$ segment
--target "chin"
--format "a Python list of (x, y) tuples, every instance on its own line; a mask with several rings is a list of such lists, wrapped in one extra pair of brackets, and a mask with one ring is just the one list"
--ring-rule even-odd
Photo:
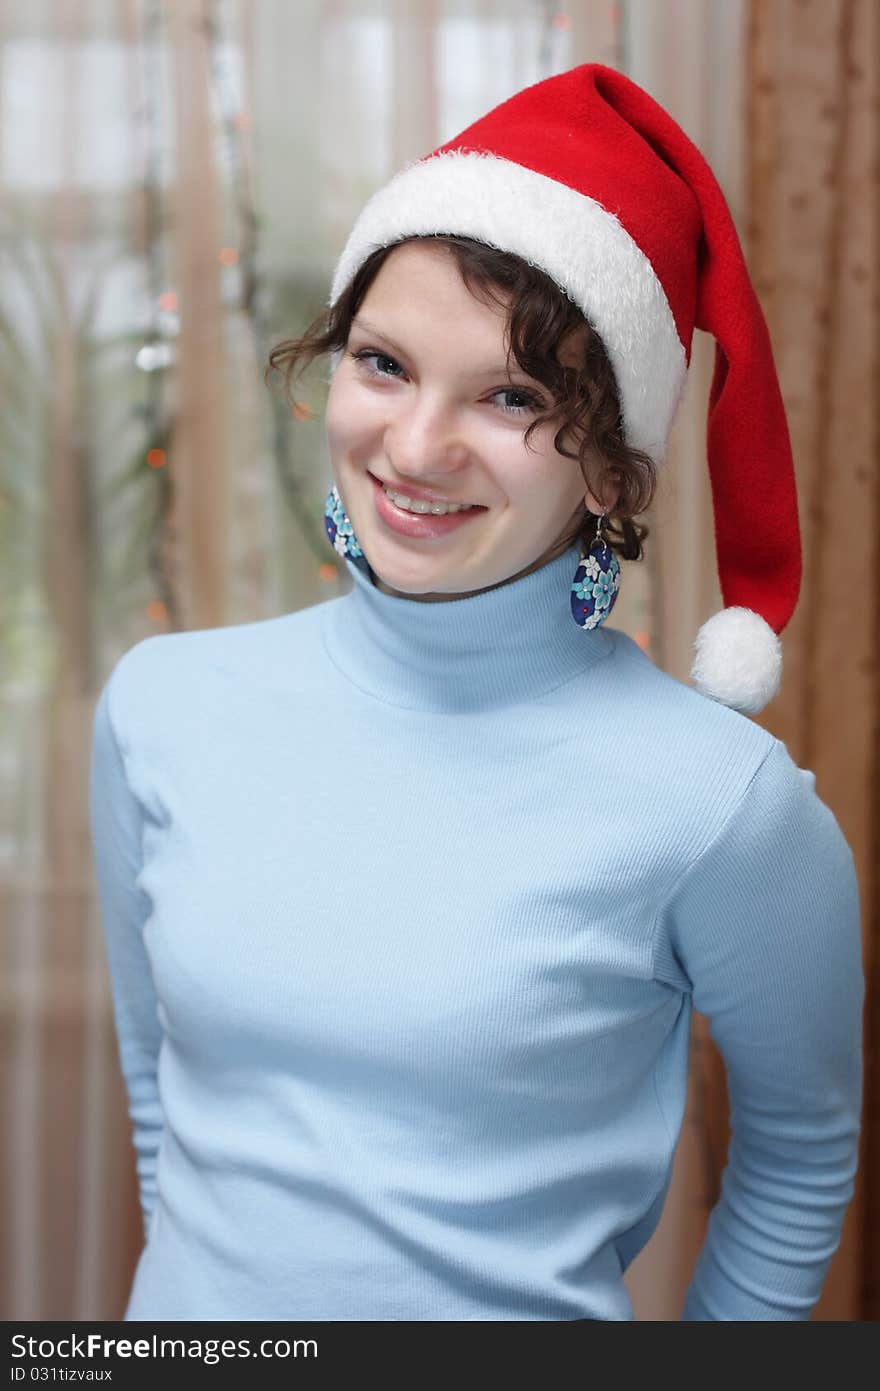
[(380, 557), (378, 564), (370, 560), (370, 567), (377, 580), (381, 582), (382, 586), (403, 596), (417, 598), (422, 596), (448, 592), (450, 596), (458, 592), (460, 585), (455, 579), (448, 579), (442, 571), (429, 575), (423, 573), (418, 577), (394, 567), (384, 565)]

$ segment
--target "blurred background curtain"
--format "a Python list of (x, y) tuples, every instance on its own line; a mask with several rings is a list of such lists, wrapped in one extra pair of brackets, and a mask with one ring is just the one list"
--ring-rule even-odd
[[(93, 878), (87, 807), (91, 722), (99, 690), (120, 654), (150, 633), (252, 621), (330, 599), (348, 587), (323, 533), (323, 504), (330, 478), (321, 421), (326, 386), (320, 365), (304, 378), (292, 410), (262, 374), (270, 344), (300, 332), (325, 303), (334, 262), (362, 202), (406, 160), (422, 155), (522, 86), (587, 60), (623, 69), (666, 106), (708, 157), (730, 202), (768, 320), (790, 418), (801, 500), (806, 572), (801, 604), (784, 638), (785, 688), (760, 719), (810, 769), (854, 849), (862, 883), (868, 978), (876, 977), (878, 525), (878, 6), (871, 0), (574, 0), (565, 7), (537, 0), (174, 0), (7, 0), (0, 10), (0, 370), (4, 407), (0, 419), (0, 948), (2, 952), (2, 1318), (118, 1319), (143, 1238)], [(625, 567), (615, 618), (665, 670), (687, 681), (693, 633), (719, 604), (704, 438), (713, 342), (697, 333), (690, 377), (653, 509), (646, 561)], [(688, 1106), (662, 1222), (625, 1277), (638, 1319), (676, 1320), (724, 1166), (728, 1138), (723, 1069), (702, 1018), (695, 1017)], [(876, 1319), (878, 1251), (876, 989), (869, 1004), (864, 1151), (856, 1197), (816, 1318)]]

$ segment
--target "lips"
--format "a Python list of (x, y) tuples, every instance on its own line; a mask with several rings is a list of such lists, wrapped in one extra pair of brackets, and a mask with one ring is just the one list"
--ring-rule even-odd
[(422, 500), (430, 502), (435, 502), (453, 505), (464, 505), (477, 507), (481, 510), (486, 510), (482, 505), (449, 498), (434, 494), (428, 490), (411, 485), (401, 486), (389, 483), (370, 473), (370, 477), (379, 484), (414, 500)]
[(445, 537), (449, 533), (474, 522), (487, 508), (480, 506), (464, 511), (440, 515), (429, 513), (412, 513), (397, 507), (386, 494), (381, 482), (370, 473), (377, 516), (384, 529), (400, 537), (423, 540)]

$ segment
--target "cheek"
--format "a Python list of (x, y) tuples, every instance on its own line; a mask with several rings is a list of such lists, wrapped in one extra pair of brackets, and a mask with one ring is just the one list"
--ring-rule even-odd
[(537, 431), (532, 437), (533, 449), (527, 449), (521, 435), (507, 444), (505, 448), (497, 448), (494, 456), (498, 465), (498, 475), (510, 499), (534, 512), (536, 517), (552, 519), (560, 512), (567, 514), (573, 509), (583, 490), (583, 479), (577, 462), (559, 454), (551, 440), (542, 440)]
[(346, 399), (349, 394), (343, 381), (338, 374), (332, 381), (327, 398), (324, 421), (328, 444), (332, 453), (339, 453), (344, 449), (347, 432), (347, 424), (352, 418), (351, 412), (347, 407)]
[(377, 434), (381, 435), (382, 421), (374, 406), (364, 400), (363, 393), (358, 390), (356, 385), (337, 375), (331, 384), (327, 399), (324, 420), (328, 446), (332, 455), (338, 456), (355, 453), (374, 447)]

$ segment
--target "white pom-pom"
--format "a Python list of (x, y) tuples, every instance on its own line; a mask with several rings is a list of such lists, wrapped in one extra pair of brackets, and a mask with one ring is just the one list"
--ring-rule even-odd
[(762, 710), (780, 689), (782, 653), (779, 636), (758, 613), (743, 607), (728, 607), (716, 613), (701, 626), (694, 644), (696, 654), (691, 671), (691, 677), (697, 690), (702, 694), (742, 713), (755, 714)]

